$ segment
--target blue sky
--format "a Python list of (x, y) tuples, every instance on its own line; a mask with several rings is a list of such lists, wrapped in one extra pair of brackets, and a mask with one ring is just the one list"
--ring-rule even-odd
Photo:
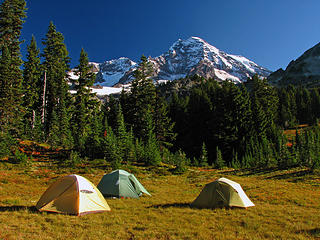
[(290, 61), (298, 57), (305, 51), (320, 41), (320, 0), (309, 0), (305, 1), (297, 0), (227, 0), (223, 1), (211, 0), (118, 0), (57, 0), (53, 1), (41, 0), (27, 0), (27, 18), (22, 31), (22, 38), (26, 41), (22, 46), (22, 52), (25, 57), (25, 47), (30, 41), (32, 33), (36, 37), (39, 48), (46, 33), (50, 20), (56, 25), (58, 31), (64, 35), (66, 44), (72, 60), (71, 67), (75, 66), (78, 62), (80, 51), (82, 47), (87, 51), (91, 61), (100, 62), (125, 56), (137, 61), (142, 54), (154, 57), (166, 52), (173, 43), (179, 38), (186, 39), (193, 35), (202, 38), (212, 45), (228, 53), (242, 55), (262, 66), (272, 70), (286, 67)]

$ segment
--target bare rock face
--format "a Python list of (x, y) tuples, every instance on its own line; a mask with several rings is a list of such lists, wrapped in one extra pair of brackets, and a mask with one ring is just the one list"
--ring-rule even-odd
[[(174, 80), (197, 74), (206, 78), (213, 78), (220, 81), (229, 80), (236, 82), (242, 82), (247, 80), (247, 78), (257, 74), (262, 77), (267, 77), (271, 72), (244, 57), (235, 55), (231, 55), (219, 50), (198, 37), (192, 37), (186, 40), (182, 40), (180, 39), (174, 43), (166, 53), (154, 58), (149, 57), (149, 61), (152, 65), (154, 70), (154, 74), (152, 77), (155, 81), (160, 80)], [(137, 66), (137, 64), (127, 58), (120, 58), (120, 59), (108, 61), (99, 65), (100, 72), (97, 75), (97, 81), (104, 86), (111, 86), (119, 82), (124, 83), (130, 82), (133, 78), (132, 75)]]
[(267, 79), (272, 83), (278, 85), (287, 85), (291, 84), (296, 85), (319, 86), (320, 84), (320, 43), (319, 43), (308, 50), (304, 53), (297, 59), (290, 62), (285, 70), (281, 68), (270, 75)]

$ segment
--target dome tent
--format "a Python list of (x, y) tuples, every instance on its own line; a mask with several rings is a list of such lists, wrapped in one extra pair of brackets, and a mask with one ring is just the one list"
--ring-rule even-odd
[(59, 179), (50, 186), (43, 194), (37, 203), (36, 208), (40, 211), (45, 211), (61, 213), (76, 215), (78, 216), (91, 213), (97, 212), (110, 211), (110, 208), (102, 195), (96, 187), (89, 181), (85, 178), (77, 175), (69, 175)]
[(103, 176), (97, 187), (105, 197), (118, 197), (138, 198), (144, 193), (150, 196), (152, 195), (148, 193), (148, 192), (139, 181), (138, 181), (134, 175), (123, 170), (116, 170), (112, 172)]
[(247, 196), (239, 184), (226, 178), (221, 178), (217, 180), (206, 185), (198, 196), (190, 206), (201, 208), (229, 207), (241, 207), (245, 208), (255, 206)]

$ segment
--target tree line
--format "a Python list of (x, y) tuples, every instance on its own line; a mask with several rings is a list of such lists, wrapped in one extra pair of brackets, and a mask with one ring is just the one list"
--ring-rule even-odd
[[(49, 144), (54, 148), (64, 148), (68, 154), (64, 160), (64, 164), (74, 163), (84, 158), (92, 159), (101, 158), (117, 169), (123, 164), (140, 163), (148, 165), (158, 165), (162, 162), (176, 165), (176, 171), (185, 171), (186, 165), (222, 167), (228, 166), (236, 168), (277, 166), (284, 167), (300, 165), (314, 168), (319, 167), (320, 146), (318, 121), (320, 117), (319, 107), (320, 103), (319, 90), (290, 86), (283, 88), (275, 88), (266, 81), (255, 76), (243, 84), (237, 85), (229, 81), (220, 82), (195, 76), (179, 80), (180, 82), (191, 83), (191, 87), (177, 89), (173, 87), (174, 83), (156, 86), (151, 78), (153, 69), (146, 57), (142, 56), (139, 65), (135, 71), (130, 91), (123, 91), (118, 98), (110, 96), (105, 102), (100, 102), (90, 89), (95, 80), (95, 76), (90, 70), (88, 54), (82, 49), (74, 72), (77, 77), (72, 79), (68, 74), (70, 70), (70, 59), (64, 40), (63, 34), (57, 31), (55, 25), (50, 22), (47, 32), (42, 40), (43, 50), (39, 50), (34, 35), (27, 47), (26, 61), (22, 62), (20, 50), (20, 36), (26, 10), (24, 0), (4, 0), (0, 7), (0, 157), (12, 155), (19, 139), (28, 139)], [(305, 131), (298, 131), (294, 139), (287, 139), (283, 132), (284, 128), (294, 127), (300, 124), (313, 125)], [(70, 84), (76, 92), (71, 95)]]
[[(236, 85), (230, 81), (218, 82), (212, 79), (207, 79), (193, 75), (192, 80), (195, 84), (186, 92), (171, 91), (176, 88), (172, 86), (163, 86), (165, 92), (169, 100), (169, 115), (175, 124), (174, 130), (177, 134), (173, 149), (182, 149), (195, 165), (200, 159), (205, 148), (208, 164), (219, 168), (226, 166), (238, 168), (255, 167), (289, 166), (306, 165), (299, 151), (310, 145), (313, 156), (309, 162), (312, 166), (316, 166), (319, 159), (319, 122), (320, 116), (319, 112), (320, 100), (319, 95), (320, 89), (309, 89), (302, 87), (289, 86), (284, 88), (277, 88), (270, 85), (266, 79), (260, 79), (256, 76), (247, 80), (244, 84)], [(288, 138), (284, 133), (284, 129), (293, 128), (303, 124), (310, 126), (303, 130), (299, 130), (294, 138)], [(176, 83), (168, 83), (173, 86)]]

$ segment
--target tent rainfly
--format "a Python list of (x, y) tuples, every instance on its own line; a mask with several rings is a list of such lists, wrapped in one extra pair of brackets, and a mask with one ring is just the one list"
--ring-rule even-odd
[(226, 178), (222, 178), (205, 185), (205, 186), (199, 195), (190, 206), (201, 208), (229, 207), (240, 207), (245, 208), (255, 206), (247, 196), (239, 184)]
[(116, 170), (112, 172), (103, 176), (97, 187), (105, 197), (115, 197), (122, 198), (120, 197), (134, 198), (138, 198), (144, 193), (150, 196), (152, 196), (151, 195), (136, 178), (134, 175), (123, 170)]
[(89, 181), (85, 178), (81, 176), (75, 175), (69, 175), (59, 179), (55, 182), (46, 190), (37, 203), (36, 208), (40, 211), (44, 211), (62, 213), (76, 215), (78, 216), (91, 213), (107, 211), (110, 211), (110, 208), (107, 203), (103, 196), (97, 188)]

